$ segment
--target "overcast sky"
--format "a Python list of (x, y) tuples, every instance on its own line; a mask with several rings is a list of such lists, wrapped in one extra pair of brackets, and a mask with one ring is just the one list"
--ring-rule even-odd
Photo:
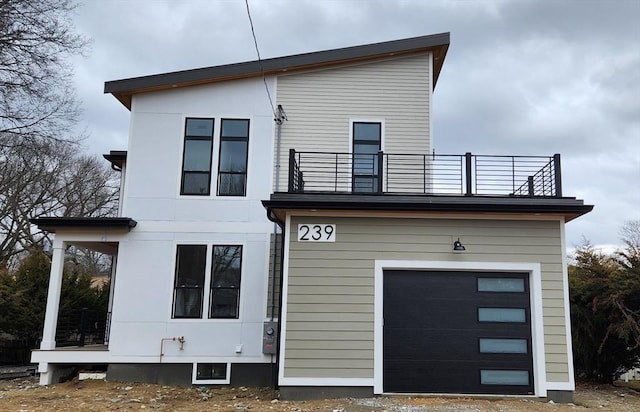
[[(468, 151), (477, 154), (543, 155), (562, 154), (563, 195), (577, 197), (595, 206), (593, 212), (567, 224), (567, 248), (581, 244), (583, 237), (600, 246), (620, 244), (620, 228), (626, 220), (640, 219), (640, 0), (437, 1), (345, 0), (248, 0), (262, 57), (267, 58), (446, 32), (451, 32), (451, 44), (434, 94), (433, 113), (433, 142), (438, 154), (460, 154)], [(90, 136), (85, 145), (88, 152), (99, 154), (127, 148), (129, 112), (112, 96), (103, 94), (104, 81), (257, 59), (244, 0), (217, 1), (197, 0), (84, 0), (76, 15), (77, 31), (94, 40), (88, 57), (75, 59), (76, 88), (85, 110), (83, 124)]]

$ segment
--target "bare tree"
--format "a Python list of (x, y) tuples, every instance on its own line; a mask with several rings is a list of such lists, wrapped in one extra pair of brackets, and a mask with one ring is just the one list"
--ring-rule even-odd
[(48, 141), (41, 141), (25, 145), (0, 147), (0, 265), (29, 248), (41, 244), (47, 235), (38, 231), (30, 223), (28, 219), (45, 216), (79, 216), (94, 217), (113, 216), (117, 210), (118, 176), (108, 167), (107, 163), (94, 156), (78, 155), (66, 142)]
[(76, 7), (75, 3), (69, 0), (0, 0), (0, 146), (13, 146), (42, 140), (73, 141), (69, 133), (77, 121), (80, 111), (71, 82), (72, 68), (69, 57), (80, 54), (88, 47), (88, 41), (73, 31), (70, 15)]

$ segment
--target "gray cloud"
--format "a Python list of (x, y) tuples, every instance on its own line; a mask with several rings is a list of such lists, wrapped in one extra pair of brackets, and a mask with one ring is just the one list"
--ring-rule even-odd
[[(640, 4), (637, 0), (599, 1), (391, 1), (341, 0), (311, 1), (279, 0), (267, 1), (249, 0), (262, 57), (271, 57), (450, 31), (451, 45), (434, 96), (434, 143), (438, 153), (458, 153), (544, 155), (562, 153), (564, 192), (596, 205), (594, 212), (567, 225), (567, 246), (580, 244), (582, 234), (596, 244), (617, 244), (620, 225), (627, 219), (640, 219), (640, 56), (639, 29)], [(78, 30), (95, 39), (90, 58), (76, 60), (76, 84), (85, 108), (85, 126), (92, 136), (87, 142), (87, 151), (102, 153), (112, 149), (125, 149), (128, 131), (128, 111), (113, 98), (102, 94), (103, 81), (256, 59), (244, 1), (222, 1), (114, 0), (85, 2), (76, 19)]]

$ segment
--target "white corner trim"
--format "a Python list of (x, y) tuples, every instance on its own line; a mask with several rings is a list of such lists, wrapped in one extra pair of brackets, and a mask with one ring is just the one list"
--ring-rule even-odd
[(433, 61), (434, 57), (433, 52), (429, 52), (429, 64), (428, 73), (429, 71), (428, 82), (429, 82), (428, 87), (429, 92), (428, 97), (428, 128), (429, 126), (428, 137), (429, 151), (434, 153), (434, 145), (433, 147), (434, 137), (432, 116), (433, 110), (433, 93), (434, 89), (433, 80)]
[(230, 384), (231, 364), (226, 362), (227, 367), (226, 368), (226, 375), (225, 379), (213, 379), (197, 380), (197, 363), (225, 363), (223, 362), (194, 362), (192, 368), (192, 384)]
[(340, 387), (353, 386), (358, 386), (369, 387), (373, 386), (373, 379), (369, 378), (315, 378), (293, 377), (284, 377), (279, 379), (279, 385), (282, 386), (329, 386), (331, 387), (336, 386)]
[(570, 310), (569, 288), (568, 279), (568, 261), (566, 253), (565, 224), (564, 220), (559, 220), (560, 228), (561, 245), (562, 255), (562, 273), (563, 291), (564, 309), (565, 325), (566, 345), (568, 366), (569, 384), (572, 388), (567, 390), (575, 390), (574, 365), (573, 360), (572, 337)]
[(571, 391), (575, 391), (575, 384), (572, 380), (572, 382), (547, 382), (547, 390), (556, 390)]
[(291, 217), (288, 213), (285, 220), (284, 230), (282, 234), (285, 243), (283, 260), (282, 297), (282, 304), (280, 310), (279, 316), (281, 320), (280, 329), (280, 334), (278, 368), (278, 384), (283, 385), (287, 378), (284, 377), (285, 365), (285, 346), (287, 327), (287, 315), (288, 293), (288, 279), (290, 243), (291, 223)]
[(541, 265), (537, 263), (487, 262), (421, 261), (401, 260), (376, 260), (374, 271), (375, 275), (374, 284), (374, 394), (383, 394), (383, 270), (404, 269), (427, 270), (479, 271), (528, 272), (530, 281), (532, 344), (534, 387), (535, 395), (543, 397), (547, 395), (547, 390), (544, 343), (541, 271)]

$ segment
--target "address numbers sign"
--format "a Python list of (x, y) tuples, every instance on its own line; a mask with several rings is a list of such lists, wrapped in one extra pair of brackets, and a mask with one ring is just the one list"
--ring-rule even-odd
[(335, 236), (336, 224), (298, 224), (298, 242), (335, 242)]

